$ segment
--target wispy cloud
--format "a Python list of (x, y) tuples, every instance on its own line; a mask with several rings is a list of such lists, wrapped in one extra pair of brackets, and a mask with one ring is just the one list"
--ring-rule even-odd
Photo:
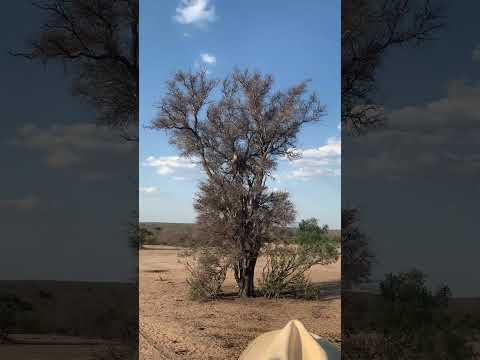
[(335, 137), (327, 139), (326, 144), (317, 148), (297, 149), (294, 151), (302, 157), (288, 162), (289, 169), (284, 176), (279, 175), (281, 178), (306, 180), (313, 177), (326, 176), (340, 176), (341, 154), (341, 140)]
[(158, 189), (160, 188), (151, 186), (152, 187), (140, 187), (140, 192), (148, 194), (156, 193), (160, 190)]
[(100, 126), (90, 123), (78, 123), (67, 125), (54, 125), (47, 127), (39, 127), (33, 124), (27, 124), (18, 128), (15, 137), (8, 143), (12, 145), (28, 149), (35, 153), (48, 168), (56, 170), (68, 170), (72, 175), (74, 170), (77, 177), (89, 181), (99, 181), (106, 180), (114, 174), (125, 171), (125, 167), (118, 165), (125, 162), (126, 157), (133, 159), (135, 155), (135, 144), (123, 141), (116, 132), (105, 126)]
[(64, 168), (82, 162), (89, 162), (91, 154), (94, 156), (99, 153), (121, 153), (130, 151), (132, 147), (120, 141), (118, 135), (112, 133), (110, 129), (87, 123), (70, 125), (53, 125), (47, 128), (40, 128), (33, 124), (27, 124), (19, 128), (15, 138), (11, 143), (15, 145), (38, 150), (45, 152), (46, 156), (45, 160), (48, 166), (54, 168)]
[(204, 63), (212, 65), (216, 63), (216, 57), (210, 54), (206, 53), (203, 53), (199, 55)]
[(191, 176), (198, 173), (199, 169), (196, 163), (191, 160), (182, 157), (176, 156), (161, 156), (157, 157), (153, 156), (149, 156), (143, 164), (144, 166), (151, 167), (155, 168), (157, 173), (162, 176), (171, 176), (175, 180), (185, 180), (187, 176)]
[[(478, 110), (478, 100), (480, 96), (480, 84), (458, 81), (451, 81), (446, 96), (429, 102), (412, 106), (406, 106), (388, 112), (388, 126), (368, 134), (368, 142), (363, 139), (350, 139), (361, 152), (348, 152), (349, 162), (349, 173), (359, 178), (377, 176), (381, 178), (402, 179), (410, 179), (414, 176), (429, 176), (433, 178), (444, 177), (472, 178), (480, 174), (480, 138), (479, 134), (480, 124), (480, 114)], [(382, 149), (381, 153), (374, 150)]]
[(215, 10), (215, 6), (211, 5), (209, 0), (182, 0), (179, 5), (176, 9), (176, 14), (174, 17), (175, 21), (182, 24), (190, 24), (203, 25), (210, 22), (214, 22), (216, 19)]

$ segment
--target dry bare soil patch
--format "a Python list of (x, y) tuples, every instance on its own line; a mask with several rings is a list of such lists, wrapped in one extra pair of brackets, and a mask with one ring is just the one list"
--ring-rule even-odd
[[(325, 288), (324, 296), (319, 300), (311, 301), (292, 299), (269, 300), (264, 298), (240, 299), (235, 296), (235, 284), (232, 274), (228, 275), (225, 286), (226, 296), (222, 299), (203, 303), (187, 300), (186, 272), (177, 255), (181, 249), (167, 246), (149, 246), (140, 252), (139, 276), (140, 280), (140, 345), (141, 359), (192, 359), (213, 360), (236, 359), (251, 340), (262, 333), (283, 327), (290, 319), (297, 319), (302, 321), (308, 330), (340, 345), (340, 262), (327, 266), (315, 266), (311, 272), (311, 278), (314, 282), (323, 284)], [(257, 275), (261, 272), (262, 260), (257, 267)]]

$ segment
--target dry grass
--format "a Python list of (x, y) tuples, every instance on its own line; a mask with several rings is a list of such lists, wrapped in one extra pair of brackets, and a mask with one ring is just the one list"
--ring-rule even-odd
[[(262, 333), (283, 327), (290, 319), (297, 319), (303, 322), (307, 329), (335, 343), (340, 344), (340, 294), (339, 290), (340, 272), (340, 262), (327, 266), (316, 266), (312, 269), (311, 277), (314, 282), (325, 284), (325, 294), (320, 300), (312, 301), (289, 299), (268, 300), (263, 298), (241, 300), (235, 296), (235, 284), (232, 274), (228, 274), (225, 286), (226, 295), (218, 300), (202, 303), (187, 300), (186, 272), (177, 255), (180, 249), (166, 246), (149, 246), (140, 252), (140, 325), (141, 337), (140, 341), (141, 359), (147, 360), (158, 358), (178, 359), (205, 360), (236, 359), (250, 341)], [(262, 267), (261, 259), (257, 269)]]

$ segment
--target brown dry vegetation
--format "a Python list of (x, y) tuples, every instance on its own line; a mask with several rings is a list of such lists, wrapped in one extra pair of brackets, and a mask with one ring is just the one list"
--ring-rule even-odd
[[(303, 322), (307, 329), (335, 343), (340, 347), (340, 313), (341, 307), (339, 286), (340, 278), (340, 262), (326, 266), (315, 266), (311, 272), (311, 277), (314, 282), (323, 284), (325, 290), (320, 300), (311, 301), (294, 299), (269, 300), (264, 298), (240, 299), (235, 295), (235, 281), (232, 274), (228, 274), (225, 286), (225, 296), (218, 300), (206, 302), (196, 302), (188, 300), (185, 269), (178, 255), (181, 248), (158, 246), (148, 246), (140, 252), (140, 345), (141, 359), (200, 359), (205, 360), (236, 359), (251, 340), (262, 333), (283, 327), (290, 319), (297, 319)], [(257, 281), (263, 265), (261, 258), (257, 268)]]

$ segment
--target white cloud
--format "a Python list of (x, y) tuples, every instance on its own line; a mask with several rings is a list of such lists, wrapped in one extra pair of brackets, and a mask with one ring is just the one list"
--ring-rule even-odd
[(150, 187), (142, 187), (140, 188), (140, 192), (148, 194), (155, 193), (156, 193), (160, 190), (156, 187), (152, 187), (154, 186)]
[(349, 175), (360, 177), (370, 177), (375, 176), (399, 179), (408, 179), (412, 176), (423, 176), (441, 177), (462, 175), (469, 176), (480, 173), (480, 154), (478, 150), (480, 145), (480, 112), (478, 112), (478, 100), (480, 96), (480, 84), (470, 84), (460, 81), (452, 81), (449, 85), (447, 94), (443, 97), (424, 104), (403, 107), (392, 111), (388, 113), (386, 126), (371, 132), (361, 139), (352, 138), (348, 140), (353, 143), (351, 149), (358, 149), (358, 152), (350, 151), (344, 155), (348, 156), (349, 168)]
[(212, 4), (211, 6), (209, 0), (182, 0), (179, 5), (176, 9), (176, 14), (174, 18), (178, 23), (185, 24), (194, 24), (201, 25), (206, 23), (216, 21), (215, 8)]
[(104, 180), (115, 173), (124, 171), (127, 167), (119, 166), (119, 163), (124, 163), (126, 158), (133, 160), (136, 155), (135, 151), (136, 145), (132, 142), (125, 142), (118, 133), (105, 126), (98, 126), (93, 123), (78, 123), (69, 125), (54, 125), (47, 127), (42, 127), (32, 124), (28, 124), (18, 127), (15, 138), (8, 142), (15, 146), (35, 151), (46, 166), (52, 169), (62, 169), (75, 170), (82, 179), (90, 181)]
[(216, 57), (207, 53), (203, 53), (199, 55), (204, 63), (212, 65), (216, 63)]
[(52, 168), (63, 168), (81, 162), (88, 162), (89, 154), (108, 153), (121, 153), (132, 150), (132, 146), (121, 141), (117, 134), (112, 133), (110, 129), (87, 123), (81, 123), (72, 125), (53, 125), (47, 128), (40, 128), (32, 124), (26, 124), (18, 129), (16, 138), (12, 142), (13, 144), (25, 147), (44, 151), (46, 154), (45, 162)]
[(480, 62), (480, 44), (477, 44), (472, 53), (472, 60), (475, 62)]
[(284, 176), (279, 175), (288, 179), (299, 179), (306, 180), (313, 177), (326, 176), (340, 176), (341, 154), (341, 140), (335, 137), (327, 139), (326, 144), (317, 148), (299, 149), (295, 149), (295, 152), (301, 156), (300, 158), (287, 162), (290, 168)]
[(144, 166), (151, 167), (155, 168), (158, 174), (164, 176), (172, 176), (172, 179), (177, 180), (185, 180), (188, 175), (193, 175), (194, 173), (198, 173), (199, 170), (197, 164), (192, 160), (177, 156), (161, 156), (157, 157), (153, 156), (149, 156), (143, 164)]
[(336, 168), (309, 167), (301, 167), (301, 168), (294, 170), (288, 174), (288, 178), (306, 180), (313, 177), (322, 176), (340, 176), (340, 169)]
[[(341, 154), (341, 143), (340, 138), (336, 137), (328, 138), (324, 145), (317, 148), (295, 149), (295, 151), (301, 155), (301, 157), (290, 161), (285, 161), (281, 162), (287, 166), (287, 170), (276, 173), (275, 180), (278, 183), (283, 180), (294, 179), (301, 179), (305, 180), (313, 177), (326, 176), (340, 176)], [(201, 167), (197, 161), (177, 156), (148, 156), (143, 163), (143, 166), (154, 168), (159, 175), (166, 176), (175, 181), (183, 181), (196, 176), (200, 175), (202, 171)]]
[(341, 155), (341, 142), (339, 138), (331, 138), (327, 139), (327, 144), (316, 148), (301, 150), (300, 152), (303, 157), (320, 158), (325, 158), (339, 156)]

